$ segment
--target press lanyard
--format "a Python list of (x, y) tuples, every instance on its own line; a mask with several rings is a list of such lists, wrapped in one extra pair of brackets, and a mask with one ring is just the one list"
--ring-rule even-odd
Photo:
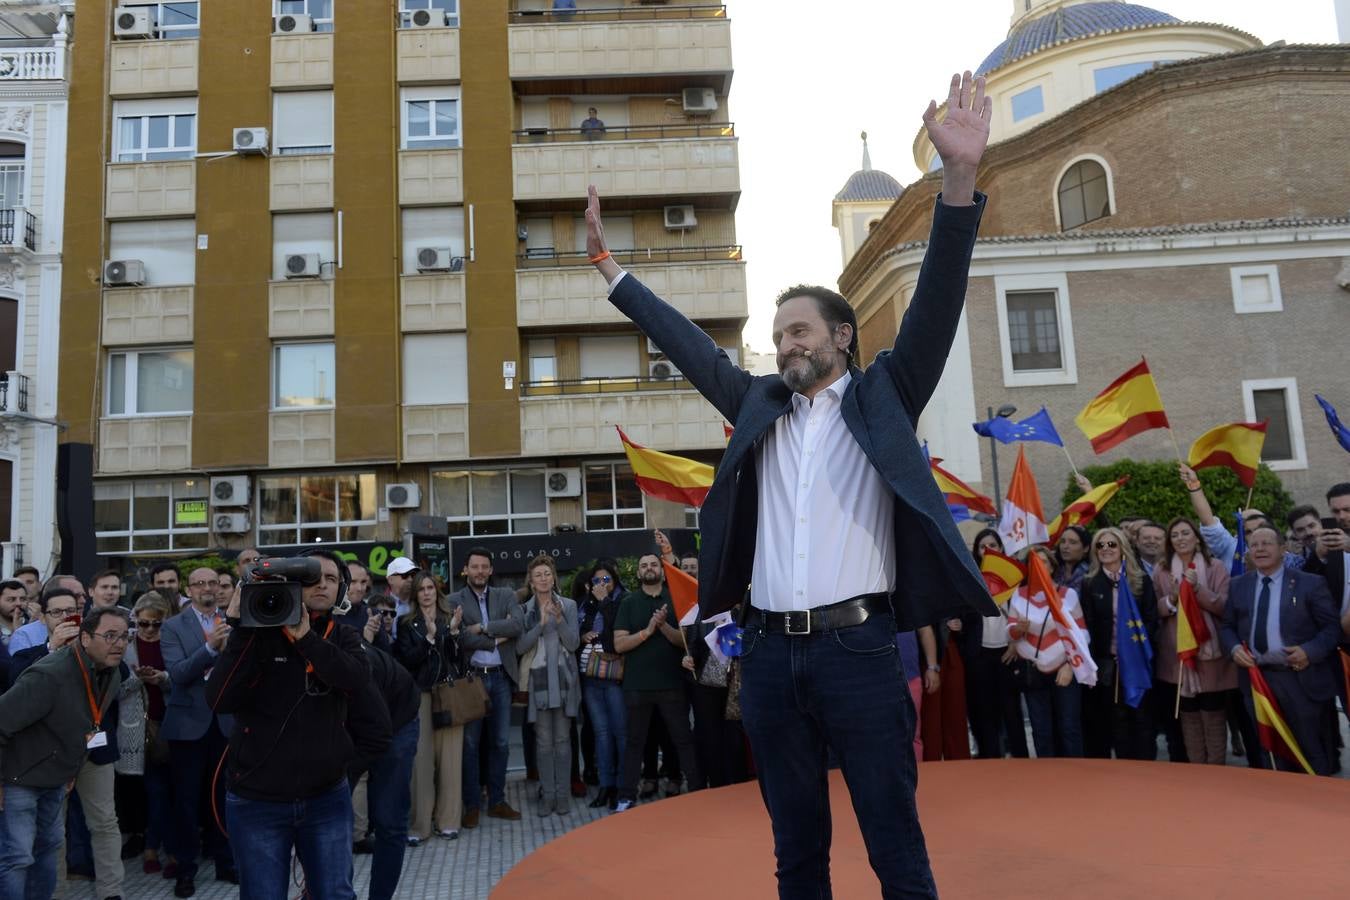
[(92, 688), (92, 682), (80, 656), (77, 651), (76, 657), (83, 679), (94, 727), (96, 733), (101, 730), (102, 711), (99, 707)]
[[(326, 641), (334, 630), (335, 624), (334, 620), (330, 618), (321, 639)], [(310, 674), (314, 673), (313, 663), (306, 660), (306, 673)], [(289, 643), (294, 644), (295, 640), (288, 631), (282, 631)]]

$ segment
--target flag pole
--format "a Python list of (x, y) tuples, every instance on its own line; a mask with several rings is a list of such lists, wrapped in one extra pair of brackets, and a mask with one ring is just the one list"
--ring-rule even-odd
[(1072, 459), (1067, 449), (1067, 447), (1061, 444), (1061, 448), (1071, 468), (1071, 470), (1076, 479), (1081, 476)]
[[(1181, 682), (1184, 674), (1181, 667), (1185, 666), (1184, 660), (1179, 660), (1179, 666), (1177, 687), (1174, 708), (1174, 719), (1179, 719), (1179, 706), (1181, 694)], [(1183, 610), (1179, 614), (1185, 614)]]

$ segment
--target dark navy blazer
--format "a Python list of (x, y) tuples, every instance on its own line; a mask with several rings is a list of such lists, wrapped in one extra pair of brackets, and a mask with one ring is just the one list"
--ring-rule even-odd
[[(918, 442), (914, 429), (942, 374), (962, 313), (969, 266), (986, 197), (977, 193), (975, 205), (954, 208), (937, 201), (929, 244), (911, 303), (904, 316), (893, 350), (881, 352), (865, 372), (855, 368), (841, 403), (842, 416), (852, 436), (895, 494), (895, 554), (896, 588), (892, 600), (902, 631), (975, 610), (986, 617), (999, 614), (959, 533)], [(629, 274), (613, 288), (610, 301), (647, 334), (734, 429), (700, 514), (701, 532), (699, 598), (703, 618), (725, 611), (744, 599), (751, 578), (757, 529), (758, 484), (755, 448), (780, 417), (790, 411), (792, 392), (779, 375), (754, 376), (734, 365), (704, 332)]]
[[(1337, 693), (1340, 669), (1336, 648), (1341, 633), (1338, 602), (1333, 601), (1323, 577), (1285, 567), (1279, 605), (1280, 629), (1285, 647), (1301, 646), (1309, 658), (1309, 667), (1294, 674), (1310, 700), (1321, 702), (1329, 700)], [(1220, 627), (1220, 642), (1224, 653), (1230, 656), (1234, 648), (1248, 639), (1252, 629), (1259, 572), (1251, 569), (1231, 581)], [(1239, 670), (1244, 687), (1248, 686), (1245, 670)]]

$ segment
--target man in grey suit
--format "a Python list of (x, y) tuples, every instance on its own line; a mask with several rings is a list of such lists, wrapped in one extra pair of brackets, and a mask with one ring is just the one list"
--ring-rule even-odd
[[(1341, 633), (1338, 609), (1322, 577), (1285, 566), (1283, 536), (1269, 524), (1258, 526), (1248, 538), (1248, 553), (1253, 567), (1232, 582), (1220, 627), (1220, 641), (1225, 652), (1242, 668), (1239, 685), (1249, 712), (1255, 720), (1248, 670), (1258, 666), (1275, 696), (1284, 718), (1306, 759), (1316, 774), (1331, 775), (1335, 751), (1333, 738), (1334, 704), (1340, 672), (1335, 649)], [(1303, 771), (1299, 765), (1277, 756), (1274, 760), (1277, 768), (1289, 771)]]
[(974, 191), (976, 171), (988, 139), (992, 101), (969, 72), (952, 79), (944, 121), (931, 102), (923, 121), (944, 166), (929, 247), (892, 352), (883, 352), (865, 372), (854, 365), (858, 349), (856, 315), (845, 298), (823, 287), (796, 287), (781, 294), (773, 326), (779, 375), (755, 377), (733, 365), (705, 333), (619, 268), (605, 247), (597, 195), (590, 189), (587, 254), (610, 286), (610, 301), (664, 350), (672, 362), (735, 427), (701, 512), (699, 608), (705, 618), (742, 603), (753, 580), (753, 596), (743, 606), (741, 710), (773, 828), (780, 897), (829, 898), (830, 813), (826, 767), (831, 749), (841, 764), (871, 864), (887, 898), (937, 896), (914, 800), (917, 771), (912, 748), (916, 717), (898, 657), (895, 633), (976, 611), (994, 617), (996, 609), (934, 481), (914, 429), (940, 378), (960, 320), (969, 268), (984, 199)]
[(481, 797), (480, 776), (480, 752), (488, 753), (489, 817), (515, 820), (521, 817), (505, 800), (505, 778), (509, 741), (511, 698), (519, 683), (515, 638), (523, 632), (523, 609), (512, 589), (488, 586), (492, 571), (491, 554), (485, 549), (477, 547), (469, 549), (465, 568), (466, 586), (450, 597), (452, 605), (462, 606), (463, 612), (459, 642), (463, 666), (477, 677), (484, 678), (492, 708), (484, 719), (469, 723), (464, 728), (463, 771), (463, 828), (470, 829), (478, 826)]
[(233, 717), (215, 714), (206, 699), (205, 682), (231, 630), (217, 610), (216, 593), (218, 578), (213, 570), (201, 567), (190, 574), (188, 587), (191, 604), (164, 622), (160, 644), (173, 687), (166, 697), (166, 710), (161, 732), (170, 748), (174, 828), (165, 840), (178, 865), (175, 897), (191, 897), (195, 891), (197, 860), (201, 850), (199, 832), (204, 812), (208, 849), (216, 863), (215, 879), (238, 883), (229, 844), (210, 809), (202, 810), (201, 797), (214, 796), (222, 819), (224, 814), (224, 777), (215, 777), (233, 727)]

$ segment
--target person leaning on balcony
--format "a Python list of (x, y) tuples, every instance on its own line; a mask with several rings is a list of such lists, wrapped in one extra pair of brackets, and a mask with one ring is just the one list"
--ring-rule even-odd
[(598, 111), (594, 106), (588, 109), (588, 118), (581, 123), (580, 129), (582, 137), (588, 140), (597, 140), (603, 138), (606, 132), (606, 128), (604, 122), (598, 118)]

